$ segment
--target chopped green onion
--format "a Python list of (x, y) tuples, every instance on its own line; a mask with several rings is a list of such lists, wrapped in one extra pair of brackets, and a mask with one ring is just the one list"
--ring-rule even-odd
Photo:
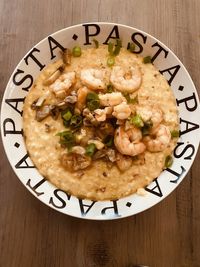
[(103, 141), (106, 146), (108, 147), (112, 147), (114, 142), (114, 137), (111, 135), (107, 135), (104, 140), (105, 141)]
[(127, 46), (127, 50), (128, 50), (133, 53), (135, 52), (135, 45), (132, 41), (131, 43), (129, 42)]
[(98, 100), (99, 99), (98, 94), (95, 93), (95, 92), (91, 92), (87, 94), (86, 101), (94, 100)]
[(151, 56), (147, 56), (143, 58), (143, 62), (144, 64), (151, 63)]
[(130, 98), (129, 104), (130, 103), (131, 104), (138, 104), (139, 103), (138, 99), (138, 95), (137, 94), (134, 98)]
[(175, 130), (171, 131), (171, 136), (172, 138), (176, 138), (180, 136), (180, 132), (178, 130)]
[(107, 61), (107, 65), (110, 67), (112, 67), (115, 63), (115, 58), (113, 57), (108, 57)]
[(96, 149), (96, 147), (94, 143), (91, 143), (87, 145), (85, 154), (91, 157), (91, 155), (92, 157)]
[(120, 50), (122, 45), (122, 41), (119, 39), (117, 39), (116, 42), (116, 46), (113, 52), (113, 55), (116, 56), (120, 53)]
[(111, 56), (113, 55), (113, 43), (109, 42), (108, 45), (108, 51)]
[(130, 123), (137, 127), (138, 128), (140, 128), (144, 126), (144, 123), (140, 115), (138, 114), (130, 118)]
[(121, 50), (122, 43), (120, 39), (116, 39), (116, 45), (114, 49), (114, 44), (111, 42), (108, 43), (108, 51), (111, 57), (112, 56), (117, 56), (120, 52), (120, 48)]
[(115, 90), (113, 90), (113, 85), (112, 84), (108, 84), (107, 87), (107, 93), (111, 93)]
[(81, 115), (75, 114), (77, 115), (73, 115), (71, 118), (70, 125), (74, 128), (76, 128), (82, 125), (83, 119)]
[(168, 155), (165, 160), (165, 167), (167, 168), (171, 167), (172, 163), (173, 163), (173, 159), (171, 155)]
[(72, 51), (73, 56), (76, 57), (80, 57), (82, 52), (81, 49), (81, 47), (77, 46), (75, 46)]
[(60, 136), (60, 144), (64, 145), (68, 147), (70, 147), (74, 145), (75, 141), (75, 137), (71, 131), (69, 130), (67, 131), (65, 131), (57, 133), (56, 136)]
[(100, 102), (98, 94), (94, 93), (88, 93), (88, 94), (86, 98), (86, 105), (89, 109), (90, 110), (92, 111), (98, 108), (99, 108), (100, 104)]
[(72, 115), (71, 111), (70, 110), (66, 110), (68, 111), (62, 115), (62, 117), (65, 121), (69, 121), (71, 119)]
[(144, 136), (149, 135), (151, 129), (153, 125), (153, 124), (151, 120), (144, 122), (144, 126), (142, 128), (142, 135)]
[(95, 48), (99, 48), (99, 43), (94, 37), (92, 41), (94, 42), (95, 46)]
[(133, 98), (132, 99), (128, 93), (123, 93), (123, 96), (126, 98), (127, 102), (127, 103), (132, 104), (137, 104), (138, 102), (138, 95), (137, 95)]

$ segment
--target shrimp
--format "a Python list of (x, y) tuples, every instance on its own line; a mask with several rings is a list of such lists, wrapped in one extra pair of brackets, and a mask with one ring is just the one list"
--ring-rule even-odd
[(101, 90), (106, 88), (105, 83), (103, 81), (104, 72), (101, 70), (90, 68), (91, 69), (86, 69), (82, 70), (80, 74), (80, 78), (83, 84), (87, 86), (92, 90)]
[(84, 86), (84, 87), (79, 88), (77, 92), (77, 100), (76, 105), (75, 107), (80, 111), (82, 111), (85, 106), (87, 94), (90, 92), (88, 88)]
[(137, 128), (132, 128), (127, 131), (125, 131), (123, 126), (121, 126), (117, 128), (115, 132), (114, 143), (117, 149), (120, 153), (124, 155), (135, 156), (144, 152), (146, 148), (145, 144), (142, 141), (141, 143), (142, 135), (141, 131)]
[(121, 92), (112, 92), (114, 93), (99, 94), (100, 104), (103, 106), (115, 106), (123, 102), (126, 102), (126, 98), (123, 96)]
[(112, 113), (112, 109), (113, 111), (112, 107), (106, 107), (103, 109), (98, 109), (94, 110), (96, 120), (100, 122), (101, 121), (105, 121), (107, 117), (107, 115), (111, 115)]
[(58, 79), (56, 79), (54, 83), (50, 85), (50, 87), (54, 93), (55, 93), (56, 97), (60, 97), (61, 98), (66, 96), (67, 92), (74, 83), (75, 83), (76, 79), (75, 72), (73, 71), (71, 72), (65, 73), (61, 75)]
[(157, 107), (153, 106), (148, 106), (149, 105), (145, 106), (137, 106), (136, 109), (136, 113), (140, 115), (143, 121), (146, 122), (151, 121), (153, 123), (153, 127), (154, 129), (160, 124), (163, 119), (163, 114), (161, 110)]
[(116, 106), (114, 106), (114, 110), (112, 114), (115, 117), (120, 120), (122, 120), (126, 119), (130, 116), (131, 112), (131, 110), (129, 106), (126, 102), (122, 102), (122, 103)]
[(121, 153), (117, 153), (117, 158), (116, 162), (117, 166), (121, 172), (123, 172), (130, 168), (132, 164), (132, 158), (130, 156), (122, 155)]
[(160, 124), (154, 131), (153, 133), (152, 131), (152, 136), (155, 136), (155, 138), (152, 138), (149, 136), (144, 139), (145, 142), (148, 150), (151, 152), (159, 152), (164, 150), (169, 144), (171, 139), (171, 135), (170, 131), (168, 127), (162, 124)]
[(141, 71), (140, 70), (138, 66), (131, 66), (128, 72), (126, 73), (122, 67), (118, 66), (114, 66), (111, 73), (110, 80), (114, 87), (118, 90), (124, 92), (131, 93), (133, 92), (140, 87), (142, 79)]

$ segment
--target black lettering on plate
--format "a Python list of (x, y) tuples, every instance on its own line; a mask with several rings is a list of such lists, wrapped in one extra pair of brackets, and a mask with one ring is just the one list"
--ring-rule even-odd
[(67, 198), (69, 201), (71, 197), (72, 196), (67, 193), (59, 189), (55, 189), (54, 191), (54, 195), (56, 198), (57, 199), (60, 201), (60, 205), (55, 204), (54, 199), (53, 197), (50, 198), (49, 203), (49, 204), (53, 204), (51, 205), (55, 207), (55, 208), (62, 209), (66, 206), (66, 201), (59, 195), (59, 191), (60, 192), (64, 193), (67, 197)]
[(20, 160), (15, 166), (16, 169), (27, 168), (35, 168), (35, 166), (33, 165), (29, 165), (27, 161), (29, 159), (30, 160), (28, 153), (25, 155), (25, 156), (20, 159)]
[(160, 186), (158, 182), (158, 181), (157, 177), (150, 185), (151, 187), (154, 182), (155, 186), (152, 188), (150, 188), (146, 187), (145, 189), (146, 191), (155, 195), (159, 197), (162, 197), (163, 195), (162, 191), (161, 190)]
[(43, 192), (38, 192), (37, 189), (46, 181), (44, 178), (40, 180), (36, 185), (32, 186), (31, 185), (31, 179), (28, 180), (26, 184), (37, 196), (39, 196), (45, 193)]
[(18, 86), (22, 85), (25, 81), (27, 81), (28, 79), (29, 83), (26, 87), (22, 87), (22, 91), (23, 90), (28, 92), (29, 88), (32, 86), (33, 82), (33, 77), (29, 74), (26, 75), (21, 78), (21, 79), (17, 80), (16, 81), (17, 76), (20, 76), (21, 77), (21, 74), (24, 74), (24, 71), (19, 69), (16, 69), (18, 70), (14, 73), (13, 77), (12, 81), (13, 79), (13, 83), (17, 86)]
[(154, 56), (152, 56), (151, 60), (152, 64), (154, 61), (159, 55), (163, 50), (164, 54), (164, 58), (166, 58), (169, 52), (165, 49), (157, 42), (151, 46), (154, 47), (158, 47), (158, 49)]
[[(106, 40), (103, 44), (108, 44), (110, 38), (111, 39), (119, 39), (120, 38), (119, 33), (118, 27), (119, 26), (115, 25), (109, 35)], [(113, 35), (114, 32), (114, 37)]]
[(187, 110), (191, 112), (196, 110), (198, 106), (197, 100), (195, 95), (194, 92), (191, 96), (184, 98), (180, 100), (178, 100), (176, 99), (177, 104), (178, 106), (182, 103), (184, 103)]
[(195, 149), (194, 145), (190, 144), (187, 144), (187, 145), (183, 147), (182, 151), (179, 154), (177, 151), (181, 147), (186, 144), (182, 142), (178, 142), (176, 148), (174, 150), (174, 154), (175, 158), (181, 158), (187, 151), (189, 152), (187, 156), (184, 157), (185, 160), (191, 160), (194, 153), (195, 153)]
[[(77, 199), (79, 200), (79, 204), (82, 216), (85, 216), (93, 206), (96, 202), (97, 201), (92, 201), (92, 203), (90, 205), (86, 204), (84, 204), (82, 199)], [(86, 210), (83, 208), (87, 207), (87, 209)]]
[(148, 37), (144, 35), (141, 33), (137, 32), (132, 34), (131, 38), (134, 44), (139, 48), (138, 50), (134, 50), (134, 54), (135, 53), (137, 54), (142, 53), (143, 49), (143, 45), (142, 47), (141, 42), (139, 42), (137, 37), (141, 37), (139, 38), (142, 39), (144, 45), (146, 42), (147, 38)]
[(168, 168), (165, 170), (169, 172), (175, 176), (176, 176), (176, 179), (174, 180), (170, 180), (171, 183), (177, 183), (178, 181), (186, 170), (182, 165), (181, 168), (181, 173), (177, 173), (177, 172), (169, 168)]
[[(83, 24), (83, 27), (85, 27), (85, 41), (84, 45), (89, 45), (91, 44), (90, 40), (90, 36), (91, 37), (97, 36), (100, 32), (100, 26), (96, 24)], [(92, 29), (93, 27), (93, 31), (91, 33), (90, 29)]]
[[(180, 68), (180, 65), (176, 65), (176, 66), (171, 67), (161, 71), (159, 72), (162, 74), (166, 72), (170, 75), (170, 78), (168, 80), (169, 85), (171, 85), (172, 82), (178, 72)], [(174, 70), (173, 72), (171, 71)]]
[(180, 120), (180, 124), (184, 123), (185, 125), (185, 130), (180, 130), (180, 136), (185, 134), (191, 131), (195, 130), (199, 128), (199, 125), (189, 121), (183, 120), (181, 117)]
[(8, 134), (19, 134), (23, 135), (23, 130), (16, 130), (15, 126), (15, 122), (10, 118), (6, 118), (3, 122), (3, 132), (5, 137)]
[[(53, 54), (53, 52), (58, 46), (63, 52), (65, 49), (59, 42), (58, 44), (58, 40), (57, 42), (53, 37), (49, 36), (48, 39), (50, 49), (51, 55), (51, 60), (57, 56)], [(54, 46), (51, 44), (55, 44)]]
[[(5, 102), (17, 112), (22, 116), (22, 112), (24, 111), (18, 109), (18, 105), (20, 102), (23, 103), (25, 98), (17, 98), (13, 99), (5, 99)], [(15, 103), (15, 105), (12, 104)]]
[(106, 211), (109, 210), (113, 210), (115, 216), (119, 216), (118, 208), (117, 204), (117, 200), (113, 200), (115, 201), (110, 201), (114, 204), (112, 206), (103, 208), (101, 212), (102, 215), (106, 215)]
[(30, 52), (24, 59), (24, 60), (27, 65), (29, 65), (28, 60), (29, 62), (29, 58), (30, 58), (39, 66), (40, 70), (40, 71), (46, 66), (42, 64), (33, 54), (33, 53), (38, 52), (36, 53), (40, 53), (40, 50), (36, 48), (33, 48)]

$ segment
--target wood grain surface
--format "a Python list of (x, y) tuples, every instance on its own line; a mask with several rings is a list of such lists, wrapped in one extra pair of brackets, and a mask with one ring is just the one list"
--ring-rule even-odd
[[(101, 222), (81, 220), (64, 215), (49, 208), (33, 197), (21, 183), (13, 172), (6, 158), (2, 145), (1, 144), (0, 177), (0, 267), (7, 267), (91, 267), (130, 267), (137, 263), (153, 267), (200, 267), (200, 155), (198, 151), (197, 157), (189, 173), (179, 187), (174, 192), (158, 205), (140, 214), (122, 220)], [(194, 0), (73, 0), (47, 0), (0, 0), (0, 89), (2, 98), (5, 87), (12, 72), (16, 65), (29, 49), (49, 34), (60, 29), (77, 23), (93, 21), (104, 21), (121, 23), (136, 27), (145, 31), (156, 37), (172, 49), (186, 66), (200, 94), (200, 0)]]

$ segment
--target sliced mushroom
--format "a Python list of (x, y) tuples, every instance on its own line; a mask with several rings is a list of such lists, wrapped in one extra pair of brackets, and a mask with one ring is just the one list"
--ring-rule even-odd
[(73, 153), (67, 154), (68, 153), (64, 153), (61, 158), (61, 164), (67, 169), (72, 172), (75, 171), (82, 170), (86, 168), (91, 165), (91, 161), (92, 162), (90, 157), (85, 155), (81, 155)]
[(107, 149), (107, 154), (108, 158), (111, 162), (115, 162), (117, 158), (116, 157), (116, 151), (113, 149), (109, 149), (111, 148)]
[(62, 57), (63, 61), (66, 65), (70, 65), (71, 63), (71, 52), (67, 47), (65, 50), (61, 52)]
[(36, 120), (39, 122), (46, 118), (50, 113), (51, 109), (50, 110), (50, 105), (45, 105), (40, 108), (41, 109), (36, 110)]
[(104, 145), (101, 141), (92, 139), (91, 138), (88, 142), (88, 144), (92, 144), (91, 143), (95, 144), (96, 148), (99, 150), (101, 150), (104, 146)]
[(102, 139), (109, 135), (114, 135), (114, 132), (115, 130), (111, 123), (107, 122), (102, 122), (98, 128), (96, 132), (97, 136), (101, 138)]
[(94, 154), (93, 159), (95, 160), (100, 159), (106, 157), (107, 153), (107, 150), (105, 149), (101, 149), (103, 150), (99, 150)]
[(47, 78), (43, 83), (43, 85), (51, 85), (54, 81), (55, 83), (56, 78), (57, 80), (61, 74), (61, 71), (59, 70), (57, 70)]
[(50, 114), (55, 121), (58, 117), (59, 115), (59, 110), (57, 106), (55, 105), (50, 105)]
[(71, 96), (67, 96), (64, 100), (66, 103), (70, 103), (73, 104), (77, 102), (77, 96), (73, 95), (69, 95)]
[(95, 160), (103, 158), (105, 158), (106, 162), (107, 161), (115, 162), (116, 160), (116, 153), (114, 149), (110, 149), (104, 148), (98, 151), (94, 154), (93, 159)]
[(72, 147), (72, 151), (71, 149), (72, 153), (83, 155), (85, 154), (85, 148), (81, 146), (76, 146)]

